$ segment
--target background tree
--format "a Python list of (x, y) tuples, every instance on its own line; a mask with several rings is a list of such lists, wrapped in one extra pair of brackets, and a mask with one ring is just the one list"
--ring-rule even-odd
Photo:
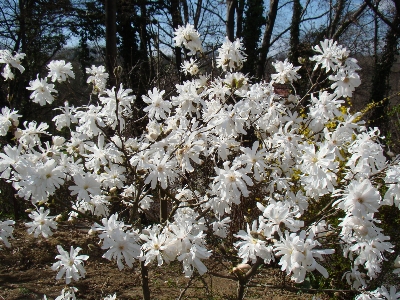
[(265, 23), (264, 10), (263, 0), (248, 0), (246, 3), (244, 16), (243, 29), (243, 43), (246, 50), (247, 60), (244, 64), (242, 72), (251, 76), (255, 76), (257, 68), (259, 53), (259, 45), (262, 31), (262, 27)]
[[(381, 10), (380, 1), (373, 3), (370, 1), (366, 1), (367, 4), (372, 10), (383, 22), (387, 27), (384, 43), (384, 46), (381, 52), (376, 54), (370, 97), (370, 103), (376, 103), (369, 118), (369, 125), (372, 127), (379, 127), (385, 134), (389, 133), (387, 113), (388, 113), (389, 101), (383, 98), (388, 97), (392, 90), (389, 81), (393, 66), (396, 61), (396, 58), (398, 54), (398, 47), (400, 32), (400, 4), (396, 1), (392, 1), (391, 9), (386, 9), (386, 16)], [(376, 35), (378, 34), (378, 30), (376, 30)], [(375, 26), (379, 26), (377, 22)], [(377, 37), (375, 42), (378, 42)]]

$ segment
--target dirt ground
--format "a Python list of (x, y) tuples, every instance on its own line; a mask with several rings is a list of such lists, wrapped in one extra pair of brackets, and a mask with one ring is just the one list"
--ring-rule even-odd
[[(121, 271), (118, 270), (116, 262), (102, 258), (103, 252), (98, 244), (98, 237), (87, 235), (88, 227), (82, 224), (73, 225), (68, 223), (60, 224), (58, 229), (50, 239), (36, 238), (27, 234), (23, 223), (16, 223), (13, 235), (15, 239), (9, 239), (13, 247), (0, 249), (0, 300), (8, 300), (43, 299), (43, 295), (47, 295), (47, 299), (55, 299), (65, 286), (65, 280), (55, 280), (57, 272), (51, 270), (51, 266), (55, 261), (55, 257), (58, 253), (55, 246), (60, 245), (68, 252), (70, 245), (84, 249), (78, 254), (86, 254), (90, 256), (85, 265), (86, 277), (76, 282), (71, 282), (70, 286), (78, 288), (77, 299), (102, 299), (107, 295), (116, 293), (118, 299), (142, 299), (140, 268), (138, 262), (133, 269), (125, 268)], [(237, 282), (229, 279), (212, 276), (208, 273), (189, 279), (183, 276), (180, 262), (176, 262), (162, 267), (152, 266), (149, 272), (151, 299), (193, 299), (236, 299)], [(264, 269), (253, 279), (246, 291), (245, 299), (275, 299), (279, 300), (288, 299), (312, 299), (315, 295), (317, 299), (329, 299), (328, 295), (302, 293), (298, 291), (289, 291), (275, 287), (283, 285), (283, 279), (279, 272)], [(210, 259), (207, 265), (210, 272), (232, 277), (229, 264)]]

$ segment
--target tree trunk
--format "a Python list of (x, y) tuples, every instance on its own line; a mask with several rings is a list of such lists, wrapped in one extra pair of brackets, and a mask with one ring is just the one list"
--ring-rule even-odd
[(198, 0), (197, 2), (195, 15), (194, 18), (194, 26), (197, 30), (199, 22), (202, 9), (202, 0)]
[(290, 45), (289, 60), (292, 64), (297, 65), (298, 63), (298, 59), (300, 55), (300, 27), (302, 12), (302, 7), (300, 1), (301, 0), (294, 0), (293, 3), (293, 12), (291, 25), (290, 30)]
[(237, 17), (236, 18), (237, 22), (236, 27), (236, 38), (240, 38), (239, 39), (242, 37), (243, 25), (243, 14), (244, 10), (245, 0), (238, 0), (236, 14)]
[(139, 45), (140, 53), (140, 71), (139, 73), (140, 77), (138, 90), (140, 94), (144, 94), (148, 89), (148, 85), (151, 80), (150, 76), (151, 77), (149, 61), (148, 47), (149, 39), (147, 28), (147, 12), (146, 1), (140, 0), (140, 9), (141, 15), (139, 27), (140, 33), (140, 47)]
[(256, 74), (258, 63), (259, 46), (258, 45), (261, 38), (261, 28), (265, 23), (265, 19), (263, 15), (263, 0), (248, 0), (245, 13), (243, 29), (243, 43), (246, 50), (247, 60), (244, 64), (242, 72), (251, 76), (255, 76)]
[(106, 43), (106, 64), (107, 70), (109, 74), (109, 82), (111, 86), (116, 85), (116, 78), (114, 74), (114, 69), (117, 65), (117, 51), (116, 28), (116, 0), (105, 0), (105, 9)]
[(151, 300), (150, 293), (149, 284), (148, 271), (147, 266), (144, 265), (145, 261), (141, 261), (141, 270), (142, 284), (142, 288), (143, 300)]
[[(168, 8), (172, 17), (172, 25), (174, 30), (178, 28), (178, 26), (182, 26), (182, 20), (179, 8), (179, 0), (171, 0)], [(180, 47), (175, 47), (175, 56), (176, 66), (179, 76), (180, 82), (182, 83), (184, 79), (183, 73), (179, 71), (182, 63), (182, 52)]]
[(237, 5), (237, 0), (227, 0), (227, 8), (226, 27), (226, 32), (228, 39), (232, 42), (234, 41), (234, 37), (235, 19), (235, 12)]
[(271, 38), (275, 22), (278, 9), (278, 6), (279, 0), (270, 0), (270, 7), (268, 15), (266, 22), (266, 26), (263, 37), (262, 45), (260, 51), (260, 58), (257, 71), (257, 77), (261, 79), (262, 78), (264, 77), (265, 67), (267, 55), (269, 51)]

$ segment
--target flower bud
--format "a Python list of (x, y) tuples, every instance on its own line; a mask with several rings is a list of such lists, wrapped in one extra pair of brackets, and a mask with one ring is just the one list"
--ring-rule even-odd
[(252, 267), (248, 264), (238, 264), (237, 266), (233, 268), (233, 272), (236, 273), (244, 273), (248, 272), (251, 268)]

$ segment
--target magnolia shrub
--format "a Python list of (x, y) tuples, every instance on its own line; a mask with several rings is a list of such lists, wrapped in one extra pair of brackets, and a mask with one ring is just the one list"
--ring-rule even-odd
[[(216, 251), (209, 242), (212, 235), (225, 242), (225, 246), (234, 250), (241, 263), (232, 272), (238, 279), (249, 278), (260, 264), (278, 263), (281, 269), (297, 283), (303, 282), (310, 271), (330, 277), (323, 260), (338, 250), (351, 266), (343, 275), (351, 288), (362, 292), (357, 299), (400, 299), (393, 286), (368, 292), (368, 288), (379, 275), (388, 253), (393, 259), (394, 273), (400, 274), (399, 257), (392, 253), (398, 251), (380, 226), (391, 220), (379, 220), (377, 216), (384, 205), (400, 209), (400, 157), (387, 159), (378, 128), (366, 128), (359, 113), (351, 113), (343, 97), (350, 97), (360, 82), (357, 61), (349, 56), (347, 49), (328, 39), (313, 48), (316, 54), (307, 61), (316, 65), (309, 70), (310, 89), (305, 95), (298, 95), (293, 87), (288, 95), (282, 96), (275, 90), (279, 84), (290, 86), (300, 78), (297, 67), (287, 61), (273, 63), (277, 73), (271, 75), (272, 80), (256, 82), (238, 71), (246, 59), (241, 42), (224, 40), (216, 62), (223, 70), (219, 77), (203, 74), (196, 59), (202, 49), (198, 33), (191, 24), (177, 29), (174, 40), (177, 46), (186, 47), (191, 58), (182, 64), (182, 71), (196, 77), (176, 85), (172, 94), (154, 87), (145, 95), (132, 95), (132, 91), (121, 84), (107, 89), (107, 74), (102, 66), (88, 68), (88, 83), (94, 85), (90, 104), (76, 107), (67, 103), (54, 111), (58, 114), (53, 119), (56, 129), (68, 133), (66, 138), (49, 133), (47, 123), (25, 122), (18, 128), (20, 116), (14, 109), (2, 108), (0, 116), (0, 134), (4, 136), (11, 130), (15, 137), (12, 143), (4, 146), (0, 155), (0, 174), (2, 179), (12, 184), (21, 200), (31, 202), (31, 222), (26, 223), (29, 233), (47, 238), (57, 229), (57, 218), (45, 207), (49, 201), (61, 201), (69, 210), (70, 219), (89, 214), (96, 219), (90, 232), (98, 235), (106, 259), (116, 261), (118, 268), (133, 267), (138, 260), (149, 266), (154, 262), (160, 267), (175, 260), (181, 262), (184, 275), (190, 277), (196, 272), (201, 275), (208, 271), (204, 262)], [(49, 73), (30, 82), (31, 101), (42, 105), (51, 104), (57, 96), (56, 86), (74, 77), (71, 64), (54, 60), (48, 65)], [(87, 255), (78, 255), (80, 248), (71, 248), (70, 254), (58, 245), (59, 256), (51, 269), (58, 270), (57, 279), (65, 277), (67, 284), (85, 276), (83, 261), (88, 259)], [(249, 196), (257, 200), (255, 217), (246, 219), (247, 226), (232, 233), (232, 211)], [(168, 219), (149, 226), (139, 225), (139, 213), (146, 214), (159, 201), (169, 201)], [(12, 67), (24, 72), (20, 61), (25, 55), (1, 51), (0, 62), (5, 64), (2, 75), (9, 81), (13, 78)], [(0, 221), (0, 240), (9, 248), (14, 220)], [(132, 212), (129, 220), (112, 209), (111, 201)], [(62, 187), (75, 200), (70, 203), (55, 196)], [(141, 98), (147, 106), (138, 113), (134, 102)], [(142, 131), (131, 130), (141, 119), (147, 122)], [(61, 293), (75, 294), (76, 288), (70, 287)]]

